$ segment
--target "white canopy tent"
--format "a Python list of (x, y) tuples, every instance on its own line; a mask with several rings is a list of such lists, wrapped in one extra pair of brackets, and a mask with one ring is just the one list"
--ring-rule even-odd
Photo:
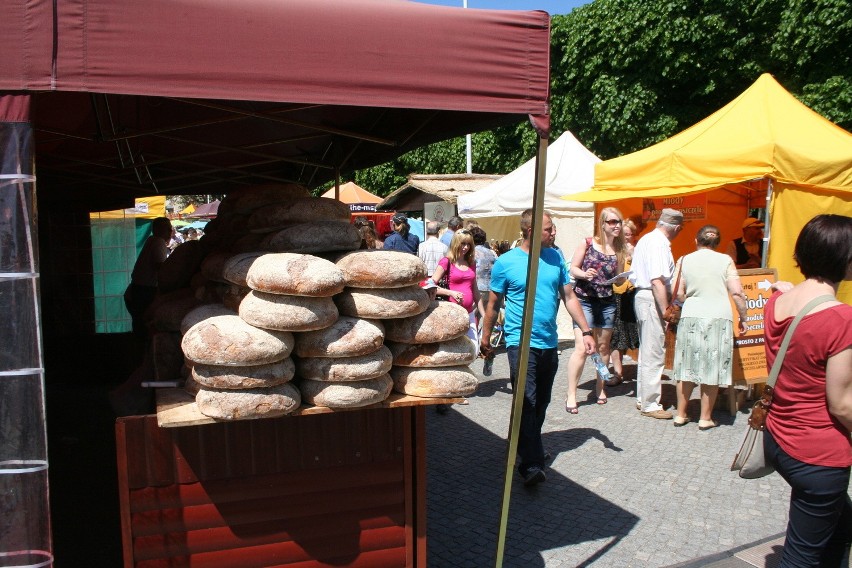
[[(581, 144), (570, 131), (566, 131), (547, 148), (544, 207), (553, 214), (553, 221), (557, 231), (556, 241), (569, 263), (574, 250), (583, 239), (593, 234), (595, 204), (564, 200), (562, 196), (587, 191), (594, 185), (594, 166), (601, 160)], [(462, 218), (476, 220), (486, 232), (489, 239), (514, 241), (519, 235), (519, 224), (520, 214), (533, 206), (533, 189), (535, 177), (535, 157), (505, 176), (473, 193), (459, 197), (457, 204), (459, 214)], [(562, 308), (558, 320), (559, 338), (573, 338), (570, 318)]]

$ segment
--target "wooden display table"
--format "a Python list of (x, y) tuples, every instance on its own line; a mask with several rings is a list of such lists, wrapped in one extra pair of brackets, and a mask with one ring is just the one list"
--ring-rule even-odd
[(216, 421), (200, 414), (191, 396), (178, 389), (163, 389), (157, 393), (157, 415), (118, 418), (116, 430), (124, 567), (153, 566), (314, 566), (415, 567), (426, 566), (426, 508), (425, 405), (465, 401), (461, 399), (427, 399), (397, 395), (374, 407), (339, 411), (305, 405), (292, 415), (277, 418), (237, 421)]

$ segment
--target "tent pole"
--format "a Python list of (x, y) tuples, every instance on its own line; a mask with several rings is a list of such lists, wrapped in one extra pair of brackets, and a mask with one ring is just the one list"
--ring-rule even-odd
[(766, 213), (765, 231), (764, 232), (762, 252), (761, 267), (766, 269), (768, 261), (768, 252), (771, 235), (770, 210), (771, 201), (773, 193), (773, 178), (768, 178), (765, 209)]
[(513, 387), (513, 402), (510, 420), (506, 465), (495, 565), (498, 568), (502, 568), (505, 549), (505, 540), (514, 470), (525, 391), (535, 300), (535, 296), (542, 239), (541, 230), (543, 219), (548, 138), (540, 133), (536, 159), (536, 171), (533, 200), (532, 229), (530, 233), (530, 247), (522, 324), (518, 356), (518, 369), (515, 383)]

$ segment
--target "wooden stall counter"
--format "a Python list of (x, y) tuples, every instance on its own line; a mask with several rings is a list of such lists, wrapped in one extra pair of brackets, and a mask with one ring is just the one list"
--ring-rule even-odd
[[(196, 405), (194, 397), (181, 388), (165, 388), (156, 390), (157, 423), (160, 427), (167, 428), (181, 427), (220, 423), (243, 422), (222, 420), (211, 418), (201, 413)], [(392, 393), (384, 402), (357, 408), (345, 409), (332, 409), (327, 407), (304, 405), (286, 416), (312, 415), (380, 408), (396, 408), (442, 404), (467, 404), (467, 398), (428, 398)]]

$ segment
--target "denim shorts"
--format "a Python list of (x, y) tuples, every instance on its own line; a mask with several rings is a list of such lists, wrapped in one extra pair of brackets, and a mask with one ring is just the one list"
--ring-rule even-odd
[[(610, 329), (614, 327), (616, 308), (616, 301), (614, 296), (607, 298), (595, 298), (583, 297), (577, 296), (579, 300), (587, 322), (591, 328)], [(579, 328), (578, 324), (574, 321), (573, 328)]]

